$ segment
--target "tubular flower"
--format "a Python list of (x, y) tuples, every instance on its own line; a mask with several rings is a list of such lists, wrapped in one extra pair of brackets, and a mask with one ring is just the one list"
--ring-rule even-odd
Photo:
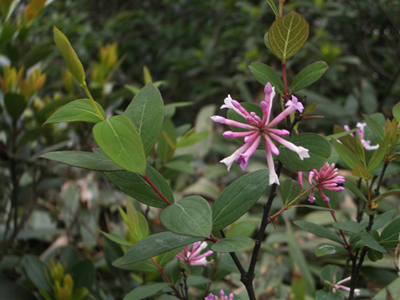
[[(357, 123), (356, 126), (358, 129), (356, 132), (359, 136), (361, 140), (362, 144), (363, 147), (367, 150), (375, 150), (379, 148), (379, 144), (372, 146), (370, 145), (371, 141), (365, 140), (364, 137), (364, 127), (368, 125), (365, 123)], [(345, 125), (344, 128), (347, 131), (351, 130), (350, 129), (348, 125)], [(350, 135), (354, 137), (355, 136), (351, 133)]]
[[(336, 191), (343, 191), (344, 187), (337, 185), (345, 182), (345, 178), (342, 176), (338, 176), (338, 170), (333, 162), (330, 166), (327, 162), (326, 162), (319, 172), (315, 169), (311, 170), (309, 174), (308, 181), (311, 186), (315, 186), (321, 196), (325, 202), (329, 202), (331, 200), (324, 194), (323, 189), (327, 190)], [(316, 200), (314, 196), (314, 187), (309, 196), (308, 200), (312, 203)], [(299, 172), (299, 178), (300, 186), (303, 187), (302, 178), (302, 172)], [(315, 183), (312, 182), (314, 178)]]
[[(350, 280), (351, 280), (351, 277), (348, 277), (340, 281), (335, 284), (332, 290), (333, 293), (335, 293), (339, 290), (341, 289), (346, 291), (350, 291), (350, 287), (347, 287), (341, 284)], [(354, 291), (355, 295), (359, 296), (361, 292), (360, 289), (355, 289)]]
[(229, 298), (225, 295), (223, 290), (221, 288), (220, 293), (220, 298), (217, 297), (210, 293), (209, 296), (204, 298), (206, 300), (233, 300), (234, 295), (232, 294), (234, 293), (230, 293)]
[(189, 249), (189, 245), (186, 246), (183, 251), (183, 255), (180, 253), (175, 256), (190, 265), (194, 265), (198, 266), (213, 263), (213, 260), (209, 261), (206, 260), (206, 257), (214, 253), (210, 250), (203, 254), (199, 255), (202, 250), (207, 247), (207, 243), (199, 241), (200, 242), (195, 242), (192, 247), (192, 251), (190, 253)]
[(265, 101), (261, 102), (260, 106), (263, 112), (262, 119), (253, 112), (249, 112), (244, 108), (237, 101), (232, 99), (230, 95), (224, 100), (225, 104), (220, 107), (225, 108), (232, 109), (246, 120), (247, 124), (217, 116), (210, 117), (215, 122), (247, 130), (243, 132), (237, 132), (227, 131), (222, 134), (228, 139), (233, 138), (243, 137), (245, 142), (243, 146), (238, 149), (231, 155), (220, 162), (226, 165), (229, 171), (234, 161), (240, 162), (242, 170), (246, 169), (250, 156), (255, 152), (263, 137), (265, 141), (265, 147), (267, 162), (269, 169), (269, 184), (279, 184), (279, 180), (275, 170), (272, 154), (279, 155), (279, 150), (272, 140), (297, 153), (302, 160), (309, 157), (308, 149), (293, 144), (282, 138), (291, 135), (288, 130), (283, 130), (272, 128), (289, 115), (296, 110), (301, 113), (304, 108), (301, 102), (293, 95), (291, 100), (287, 101), (285, 110), (283, 111), (270, 122), (271, 115), (272, 103), (275, 93), (274, 88), (268, 82), (264, 89), (265, 95)]

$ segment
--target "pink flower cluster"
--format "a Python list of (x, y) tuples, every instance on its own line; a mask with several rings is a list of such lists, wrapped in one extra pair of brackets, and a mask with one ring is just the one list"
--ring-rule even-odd
[(220, 293), (220, 298), (217, 297), (210, 293), (209, 296), (204, 298), (206, 300), (233, 300), (234, 295), (232, 294), (234, 293), (230, 293), (229, 298), (225, 295), (223, 290), (221, 288)]
[[(321, 196), (325, 202), (329, 202), (331, 200), (324, 194), (323, 189), (327, 190), (338, 191), (343, 191), (344, 187), (338, 185), (345, 182), (345, 178), (342, 176), (338, 176), (338, 170), (333, 162), (330, 166), (327, 162), (326, 162), (319, 172), (315, 169), (311, 170), (309, 174), (308, 181), (311, 186), (315, 186)], [(314, 196), (314, 187), (309, 196), (309, 202), (313, 203), (316, 200)], [(299, 182), (302, 188), (303, 185), (302, 178), (302, 172), (299, 172)], [(312, 183), (314, 179), (315, 183)]]
[[(365, 140), (364, 137), (364, 127), (368, 125), (365, 123), (357, 123), (356, 126), (358, 129), (356, 132), (359, 136), (361, 140), (363, 147), (367, 150), (375, 150), (379, 148), (379, 144), (372, 146), (370, 145), (371, 141)], [(350, 129), (348, 125), (345, 125), (344, 128), (347, 131), (351, 130)], [(355, 136), (351, 133), (350, 135), (354, 137)]]
[(261, 102), (260, 106), (263, 112), (262, 119), (253, 112), (249, 112), (244, 108), (237, 101), (232, 99), (229, 94), (225, 100), (225, 104), (220, 107), (225, 108), (232, 109), (246, 120), (247, 124), (232, 120), (219, 116), (214, 116), (210, 118), (215, 122), (248, 130), (244, 132), (237, 132), (227, 131), (223, 134), (227, 139), (234, 138), (244, 137), (245, 144), (228, 157), (220, 161), (226, 165), (229, 171), (234, 161), (240, 162), (240, 165), (243, 171), (248, 164), (250, 156), (255, 152), (263, 137), (265, 141), (265, 147), (267, 162), (269, 170), (269, 184), (279, 184), (279, 179), (275, 171), (275, 166), (273, 160), (272, 154), (279, 156), (279, 150), (272, 140), (297, 153), (301, 159), (310, 157), (308, 153), (309, 150), (303, 147), (295, 145), (282, 138), (291, 135), (288, 130), (282, 130), (274, 128), (277, 124), (296, 110), (302, 112), (304, 108), (301, 102), (294, 96), (286, 104), (286, 109), (271, 121), (270, 120), (271, 116), (272, 104), (275, 93), (274, 89), (269, 82), (264, 88), (265, 96), (265, 101)]
[(213, 260), (209, 261), (206, 260), (206, 257), (211, 255), (214, 252), (210, 250), (203, 254), (199, 255), (201, 251), (207, 247), (207, 243), (199, 241), (200, 242), (195, 242), (192, 247), (192, 251), (190, 253), (189, 249), (189, 245), (186, 246), (183, 251), (183, 256), (180, 252), (179, 254), (175, 256), (180, 259), (184, 262), (190, 265), (193, 265), (198, 266), (213, 263)]

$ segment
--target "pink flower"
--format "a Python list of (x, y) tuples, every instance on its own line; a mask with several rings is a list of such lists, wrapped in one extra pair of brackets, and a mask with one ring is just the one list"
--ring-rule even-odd
[(262, 101), (260, 105), (263, 112), (262, 119), (253, 112), (249, 112), (240, 105), (240, 103), (228, 96), (224, 101), (225, 104), (220, 107), (232, 109), (241, 116), (246, 119), (247, 124), (217, 116), (210, 117), (213, 121), (219, 123), (248, 130), (243, 132), (237, 132), (227, 131), (223, 134), (227, 139), (234, 138), (243, 137), (245, 142), (243, 146), (238, 149), (231, 155), (220, 161), (226, 165), (229, 171), (234, 161), (240, 162), (242, 170), (246, 169), (250, 156), (254, 153), (263, 137), (265, 141), (265, 147), (267, 162), (269, 169), (269, 184), (279, 184), (279, 180), (275, 170), (272, 154), (279, 155), (279, 150), (272, 140), (276, 141), (283, 146), (297, 153), (301, 159), (310, 157), (306, 148), (297, 146), (290, 142), (282, 138), (291, 135), (289, 131), (272, 128), (289, 115), (295, 110), (302, 112), (304, 108), (301, 102), (294, 96), (286, 104), (286, 109), (270, 122), (272, 103), (275, 93), (274, 89), (269, 82), (264, 88), (265, 96), (265, 101)]
[(183, 251), (183, 255), (180, 253), (175, 256), (190, 265), (194, 265), (198, 266), (213, 263), (213, 260), (209, 261), (206, 260), (206, 257), (214, 253), (210, 250), (203, 254), (199, 255), (201, 251), (207, 247), (207, 243), (199, 241), (200, 242), (195, 242), (192, 247), (192, 251), (190, 253), (189, 249), (189, 245), (186, 246)]
[[(346, 291), (350, 291), (350, 288), (343, 285), (341, 285), (341, 284), (350, 280), (351, 278), (352, 277), (348, 277), (340, 281), (333, 285), (333, 287), (332, 292), (335, 293), (339, 290), (341, 289)], [(361, 292), (360, 289), (355, 289), (354, 291), (355, 295), (359, 296)]]
[[(367, 150), (375, 150), (379, 148), (379, 144), (372, 146), (370, 145), (371, 141), (368, 141), (364, 139), (364, 127), (368, 125), (365, 123), (358, 123), (357, 122), (356, 127), (359, 128), (356, 132), (359, 136), (361, 140), (363, 147)], [(344, 128), (347, 131), (351, 130), (350, 129), (348, 125), (345, 125)], [(351, 133), (350, 135), (354, 137), (355, 136)]]
[[(217, 297), (210, 293), (209, 296), (204, 298), (206, 300), (228, 300), (228, 296), (225, 295), (223, 290), (221, 288), (220, 294), (220, 298)], [(229, 298), (229, 300), (233, 300), (234, 295), (232, 294), (234, 293), (230, 293)]]
[[(329, 202), (331, 200), (324, 194), (323, 189), (327, 190), (338, 191), (343, 191), (344, 187), (337, 185), (345, 182), (345, 178), (342, 176), (338, 176), (338, 170), (333, 162), (330, 166), (327, 162), (326, 162), (319, 172), (315, 169), (311, 170), (309, 174), (308, 181), (311, 186), (315, 186), (321, 196), (325, 202)], [(309, 202), (313, 203), (316, 200), (314, 196), (314, 187), (309, 196)], [(299, 172), (299, 182), (301, 187), (303, 186), (302, 179), (302, 172)], [(312, 182), (314, 178), (315, 183)]]

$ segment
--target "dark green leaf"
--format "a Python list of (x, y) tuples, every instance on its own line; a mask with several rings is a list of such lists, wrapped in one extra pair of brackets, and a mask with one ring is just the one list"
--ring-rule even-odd
[(301, 188), (299, 182), (291, 179), (286, 179), (283, 183), (281, 187), (282, 198), (285, 206), (286, 206), (300, 194), (301, 190)]
[[(92, 122), (97, 123), (103, 121), (97, 113), (90, 99), (79, 99), (68, 103), (57, 110), (48, 118), (44, 124), (56, 123), (65, 122), (78, 122), (76, 121), (85, 122)], [(99, 103), (95, 102), (96, 105), (105, 120), (105, 114), (103, 109)]]
[(343, 247), (329, 244), (327, 243), (322, 243), (318, 245), (315, 250), (315, 254), (317, 257), (334, 254), (338, 253), (347, 252)]
[(383, 230), (380, 237), (380, 244), (385, 247), (396, 247), (399, 242), (400, 226), (400, 218), (394, 220), (387, 225)]
[(101, 233), (111, 240), (118, 244), (127, 246), (131, 246), (132, 244), (133, 243), (129, 242), (122, 238), (109, 234), (105, 232), (101, 231)]
[(334, 134), (326, 136), (324, 137), (329, 141), (334, 139), (338, 139), (349, 135), (352, 133), (356, 132), (358, 128), (353, 128), (355, 129), (352, 129), (348, 131), (344, 131)]
[(174, 150), (176, 146), (176, 139), (177, 139), (174, 125), (170, 119), (168, 119), (164, 122), (161, 133), (158, 140), (158, 145), (157, 147), (158, 153), (164, 163), (168, 161), (172, 156)]
[(71, 269), (70, 273), (74, 283), (74, 288), (86, 287), (86, 288), (90, 290), (93, 284), (95, 277), (95, 268), (93, 263), (91, 259), (87, 259), (78, 262), (74, 264), (74, 265)]
[[(164, 201), (153, 189), (145, 180), (143, 177), (135, 173), (128, 172), (124, 171), (118, 172), (106, 172), (105, 175), (125, 193), (130, 196), (143, 203), (151, 206), (163, 208), (169, 206)], [(163, 194), (172, 204), (174, 201), (174, 197), (169, 186), (169, 185), (162, 175), (159, 172), (149, 165), (147, 165), (146, 170), (146, 174), (153, 183)]]
[(379, 146), (379, 148), (375, 151), (370, 160), (368, 164), (367, 170), (370, 172), (371, 172), (377, 168), (381, 163), (383, 160), (388, 149), (389, 142), (390, 138), (390, 135), (387, 135)]
[(4, 97), (3, 101), (8, 113), (9, 113), (12, 118), (17, 119), (20, 117), (27, 106), (27, 102), (22, 95), (14, 93), (8, 93), (4, 95)]
[(165, 167), (169, 169), (190, 174), (192, 174), (194, 171), (193, 167), (188, 163), (186, 161), (180, 160), (172, 160), (174, 161), (170, 161), (165, 164)]
[(365, 229), (365, 227), (354, 221), (346, 221), (342, 222), (336, 222), (332, 223), (332, 226), (336, 228), (341, 230), (350, 232), (355, 233), (359, 232)]
[(322, 61), (319, 61), (309, 65), (300, 71), (294, 78), (290, 86), (290, 92), (295, 92), (304, 88), (310, 85), (319, 79), (326, 71), (329, 67), (326, 62)]
[(127, 294), (123, 299), (124, 300), (137, 300), (144, 299), (158, 292), (171, 284), (167, 283), (163, 282), (164, 283), (158, 283), (148, 284), (137, 287)]
[(120, 269), (133, 271), (152, 272), (158, 272), (159, 270), (150, 258), (142, 261), (131, 264), (126, 265), (122, 263), (122, 257), (117, 259), (111, 264), (115, 267)]
[(202, 276), (198, 275), (192, 275), (187, 278), (187, 285), (190, 286), (201, 286), (205, 284), (211, 283), (211, 280)]
[(293, 223), (298, 226), (304, 230), (313, 234), (317, 236), (329, 239), (336, 242), (340, 244), (344, 244), (343, 240), (336, 234), (330, 230), (319, 225), (310, 222), (302, 221), (294, 221)]
[(267, 1), (269, 5), (273, 11), (275, 15), (276, 20), (279, 16), (278, 11), (275, 4), (273, 0), (267, 0)]
[(399, 102), (393, 107), (392, 111), (393, 115), (399, 123), (400, 119), (400, 102)]
[(363, 178), (361, 179), (367, 180), (372, 179), (374, 176), (362, 167), (360, 165), (356, 165), (352, 171), (351, 174), (356, 177), (359, 178)]
[(163, 100), (159, 91), (152, 83), (149, 83), (139, 91), (125, 111), (124, 114), (134, 125), (141, 138), (145, 154), (147, 156), (155, 144), (160, 134), (162, 127), (164, 115), (164, 107)]
[(247, 249), (253, 244), (253, 240), (251, 238), (247, 237), (227, 237), (229, 238), (225, 238), (221, 239), (217, 242), (211, 246), (211, 249), (216, 252), (230, 252), (243, 251)]
[(327, 281), (331, 283), (335, 283), (341, 280), (342, 278), (342, 268), (336, 265), (327, 265), (323, 267), (320, 273), (320, 277), (322, 281)]
[(209, 132), (207, 131), (202, 131), (204, 132), (194, 133), (183, 137), (176, 145), (177, 149), (179, 147), (186, 147), (195, 144), (200, 141), (207, 137), (209, 134)]
[(74, 151), (63, 151), (49, 152), (42, 155), (40, 157), (59, 162), (76, 167), (83, 168), (91, 170), (100, 171), (120, 171), (124, 169), (115, 163), (100, 149), (94, 149), (94, 152)]
[(211, 208), (206, 200), (199, 196), (190, 196), (182, 199), (164, 209), (160, 216), (160, 220), (165, 227), (171, 231), (179, 234), (198, 237), (209, 237), (211, 233), (212, 221)]
[(300, 159), (298, 154), (282, 146), (279, 148), (280, 152), (278, 159), (288, 168), (296, 172), (301, 171), (308, 171), (321, 166), (325, 163), (331, 152), (331, 147), (329, 143), (326, 139), (317, 134), (309, 133), (304, 133), (296, 135), (286, 139), (290, 142), (298, 146), (301, 146), (309, 150), (308, 154), (311, 156), (308, 158)]
[(361, 199), (366, 202), (368, 202), (368, 201), (364, 194), (354, 185), (350, 182), (349, 181), (345, 181), (344, 184), (344, 186), (354, 193), (357, 196)]
[(334, 140), (332, 140), (332, 145), (340, 157), (346, 164), (349, 168), (353, 170), (354, 169), (356, 165), (361, 164), (361, 161), (357, 155), (348, 148), (342, 144), (341, 144)]
[(249, 68), (253, 75), (259, 83), (260, 82), (264, 87), (268, 82), (274, 87), (275, 87), (275, 92), (278, 94), (283, 94), (283, 83), (281, 79), (273, 69), (267, 65), (260, 63), (255, 62), (249, 65)]
[(306, 20), (299, 14), (295, 12), (291, 12), (274, 21), (269, 30), (268, 33), (269, 42), (274, 53), (277, 57), (285, 61), (292, 56), (302, 48), (309, 35), (309, 26)]
[(318, 300), (343, 300), (345, 299), (343, 295), (338, 293), (328, 292), (324, 290), (319, 290), (316, 292), (315, 299)]
[(170, 232), (161, 232), (147, 237), (139, 241), (127, 250), (125, 254), (122, 259), (122, 265), (127, 265), (150, 258), (177, 248), (179, 247), (188, 245), (203, 239), (199, 237), (194, 237), (178, 235), (174, 233)]
[(371, 229), (372, 230), (376, 230), (380, 228), (388, 222), (389, 222), (395, 213), (395, 211), (394, 210), (390, 210), (388, 211), (375, 217), (373, 221), (373, 225)]
[(383, 257), (383, 253), (372, 249), (369, 249), (367, 255), (368, 253), (368, 258), (373, 262), (375, 262), (382, 259)]
[(222, 229), (229, 225), (238, 219), (252, 207), (257, 201), (265, 189), (269, 182), (269, 170), (263, 169), (245, 175), (231, 183), (218, 197), (212, 206), (213, 218), (213, 231)]
[(50, 275), (50, 271), (46, 265), (34, 255), (29, 254), (24, 256), (24, 264), (26, 272), (29, 278), (35, 285), (39, 289), (44, 289), (47, 293), (52, 294), (52, 288), (50, 283), (48, 279)]
[(368, 247), (382, 253), (387, 253), (387, 252), (368, 232), (364, 231), (361, 234), (361, 239), (367, 247)]
[(142, 143), (139, 135), (134, 126), (129, 119), (123, 116), (119, 115), (96, 124), (93, 129), (94, 138), (105, 154), (117, 164), (126, 170), (143, 175), (146, 169), (146, 161)]
[(377, 139), (379, 144), (382, 143), (383, 140), (385, 136), (384, 134), (384, 130), (380, 124), (372, 117), (368, 115), (363, 115), (368, 126), (371, 130), (374, 135)]
[(25, 288), (21, 285), (9, 280), (5, 279), (6, 278), (1, 278), (0, 280), (0, 284), (1, 298), (5, 300), (37, 300), (37, 297), (31, 292)]
[(183, 276), (182, 275), (181, 269), (185, 269), (185, 271), (186, 275), (190, 275), (190, 270), (187, 265), (179, 260), (175, 259), (168, 262), (164, 268), (165, 273), (168, 278), (174, 285), (178, 283)]
[(160, 266), (163, 267), (179, 253), (184, 249), (184, 245), (183, 247), (180, 247), (167, 252), (160, 255), (157, 261)]
[(374, 202), (380, 201), (381, 200), (387, 197), (400, 194), (400, 189), (396, 189), (392, 190), (388, 191), (390, 192), (383, 193), (371, 200)]

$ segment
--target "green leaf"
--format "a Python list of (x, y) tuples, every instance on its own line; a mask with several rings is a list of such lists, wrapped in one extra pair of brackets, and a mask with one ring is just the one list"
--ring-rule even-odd
[(220, 230), (231, 224), (238, 219), (250, 209), (257, 201), (269, 183), (269, 172), (265, 168), (245, 175), (236, 180), (227, 187), (218, 197), (212, 206), (213, 218), (213, 231)]
[(395, 220), (394, 220), (387, 225), (383, 230), (380, 237), (380, 244), (385, 247), (396, 247), (399, 242), (400, 226), (400, 218)]
[(375, 217), (373, 221), (373, 225), (371, 229), (372, 230), (376, 230), (380, 228), (388, 222), (389, 222), (395, 213), (395, 211), (394, 210), (390, 210), (388, 211)]
[(161, 223), (169, 230), (178, 234), (199, 237), (209, 237), (211, 233), (212, 223), (211, 208), (206, 200), (199, 196), (190, 196), (182, 199), (170, 206), (164, 209), (160, 216)]
[(217, 242), (211, 246), (211, 250), (222, 253), (228, 252), (232, 252), (243, 251), (247, 249), (253, 244), (253, 240), (251, 238), (241, 236), (243, 237), (230, 237), (221, 239)]
[(147, 259), (169, 251), (175, 249), (179, 247), (188, 245), (203, 239), (200, 237), (194, 237), (178, 235), (174, 233), (170, 232), (162, 232), (155, 234), (151, 235), (141, 240), (128, 249), (122, 259), (122, 265), (127, 265)]
[(174, 161), (170, 161), (167, 163), (165, 165), (166, 168), (182, 172), (190, 174), (192, 174), (194, 171), (193, 167), (188, 163), (186, 161), (180, 160), (172, 160)]
[(319, 290), (316, 292), (315, 299), (318, 300), (344, 300), (344, 296), (343, 295), (338, 293), (328, 292), (324, 290)]
[(207, 131), (202, 131), (204, 132), (194, 133), (192, 132), (191, 134), (187, 135), (186, 135), (176, 144), (176, 148), (181, 147), (186, 147), (195, 144), (200, 141), (207, 137), (209, 134), (209, 132)]
[(27, 102), (22, 95), (14, 93), (8, 93), (4, 95), (4, 104), (9, 114), (13, 119), (17, 119), (20, 117), (27, 106)]
[(267, 0), (267, 1), (269, 5), (273, 11), (275, 15), (275, 18), (278, 19), (279, 17), (278, 11), (275, 4), (273, 0)]
[[(89, 99), (79, 99), (68, 103), (57, 110), (49, 117), (43, 125), (52, 123), (69, 122), (75, 122), (79, 121), (84, 122), (90, 122), (97, 123), (102, 121)], [(99, 103), (95, 102), (96, 105), (99, 110), (104, 118), (105, 120), (105, 114), (103, 109)]]
[(74, 283), (74, 287), (76, 288), (80, 287), (84, 287), (88, 289), (91, 289), (95, 278), (95, 268), (93, 263), (91, 259), (87, 259), (79, 261), (72, 266), (70, 273)]
[(308, 171), (321, 166), (325, 163), (331, 152), (331, 147), (329, 143), (326, 139), (317, 134), (309, 133), (302, 133), (285, 139), (298, 146), (301, 146), (309, 150), (308, 154), (311, 156), (302, 160), (299, 158), (298, 154), (282, 146), (279, 149), (280, 153), (278, 159), (288, 168), (296, 172), (301, 171)]
[[(139, 212), (137, 212), (132, 202), (128, 200), (127, 199), (126, 206), (127, 211), (126, 216), (126, 220), (132, 237), (135, 241), (136, 242), (148, 236), (149, 231), (147, 221), (145, 217)], [(125, 217), (124, 220), (125, 222)]]
[(400, 119), (400, 102), (399, 102), (393, 107), (392, 111), (393, 115), (396, 119), (397, 120), (399, 121)]
[(361, 164), (361, 161), (357, 155), (345, 146), (341, 144), (334, 140), (332, 140), (332, 145), (335, 150), (343, 161), (344, 161), (349, 168), (353, 170), (354, 169), (356, 165)]
[(176, 260), (169, 261), (164, 268), (164, 271), (167, 277), (174, 285), (178, 283), (181, 279), (183, 275), (181, 270), (184, 269), (186, 274), (186, 275), (190, 275), (190, 270), (187, 264), (178, 259), (174, 259)]
[(380, 124), (372, 117), (368, 115), (363, 115), (368, 126), (371, 130), (374, 135), (377, 139), (380, 145), (385, 137), (384, 132), (384, 130)]
[(121, 257), (112, 262), (112, 265), (117, 268), (125, 270), (133, 271), (152, 272), (159, 272), (159, 270), (150, 258), (142, 261), (127, 265), (122, 264), (122, 257)]
[[(31, 300), (36, 300), (38, 299), (33, 292), (30, 291), (25, 288), (21, 285), (14, 282), (13, 281), (2, 278), (0, 281), (0, 287), (1, 295), (2, 299), (13, 299), (18, 300), (16, 299)], [(52, 300), (52, 298), (45, 292), (47, 295), (47, 299), (45, 295), (44, 297), (46, 300)], [(40, 289), (40, 292), (45, 290)]]
[(354, 185), (350, 182), (349, 181), (345, 181), (343, 185), (351, 191), (357, 196), (364, 201), (368, 203), (368, 201), (364, 194)]
[(317, 257), (334, 254), (339, 253), (347, 252), (343, 247), (330, 244), (326, 243), (322, 243), (316, 246), (315, 253)]
[(373, 262), (375, 262), (382, 259), (383, 257), (383, 253), (381, 252), (379, 252), (373, 249), (369, 249), (367, 255), (368, 253), (368, 258)]
[(387, 253), (387, 252), (371, 235), (365, 231), (364, 230), (361, 234), (361, 239), (367, 247), (382, 253)]
[(283, 83), (281, 79), (278, 75), (272, 68), (267, 65), (260, 63), (255, 62), (249, 65), (249, 68), (253, 75), (259, 83), (260, 82), (264, 87), (268, 82), (274, 87), (275, 87), (275, 92), (278, 94), (283, 94)]
[(162, 129), (161, 135), (159, 136), (157, 149), (159, 155), (164, 163), (168, 161), (171, 158), (176, 146), (176, 141), (177, 139), (174, 125), (170, 119), (166, 119), (164, 123)]
[(317, 236), (329, 239), (336, 242), (340, 244), (344, 244), (343, 240), (336, 234), (330, 230), (326, 228), (316, 224), (310, 222), (302, 221), (294, 221), (293, 223), (298, 226), (304, 230), (313, 234)]
[(274, 53), (277, 57), (285, 61), (292, 56), (302, 48), (308, 37), (309, 33), (309, 26), (306, 20), (299, 14), (295, 12), (291, 12), (274, 21), (269, 30), (268, 33), (269, 42)]
[(211, 280), (202, 276), (198, 275), (192, 275), (187, 278), (187, 285), (190, 286), (196, 286), (200, 287), (205, 284), (211, 283)]
[(273, 51), (269, 43), (268, 36), (268, 31), (264, 36), (264, 43), (267, 48), (273, 52)]
[(301, 190), (301, 188), (299, 182), (291, 179), (286, 179), (283, 183), (281, 187), (282, 198), (285, 206), (286, 206), (300, 194)]
[(171, 284), (164, 282), (162, 283), (158, 283), (148, 284), (137, 287), (127, 294), (123, 299), (124, 300), (137, 300), (144, 299), (158, 292)]
[(141, 139), (134, 126), (128, 118), (118, 115), (96, 124), (93, 129), (94, 138), (100, 147), (109, 158), (110, 158), (117, 164), (126, 170), (143, 175), (146, 169), (146, 160)]
[(164, 110), (164, 120), (172, 118), (175, 113), (176, 109), (176, 108), (190, 106), (194, 104), (191, 102), (179, 102), (177, 103), (172, 103), (165, 105)]
[(374, 177), (373, 174), (370, 173), (361, 166), (360, 165), (356, 165), (352, 171), (351, 174), (356, 177), (359, 178), (363, 178), (361, 179), (367, 180), (372, 179)]
[(377, 168), (381, 163), (383, 160), (388, 149), (390, 137), (390, 135), (387, 135), (379, 146), (379, 148), (375, 151), (370, 160), (368, 164), (367, 170), (370, 172), (371, 172)]
[(326, 62), (322, 61), (318, 61), (309, 65), (303, 69), (294, 77), (292, 82), (290, 86), (290, 92), (295, 92), (304, 88), (319, 80), (329, 67)]
[(163, 267), (179, 253), (183, 250), (185, 246), (183, 246), (178, 248), (177, 248), (170, 251), (164, 253), (159, 256), (157, 261), (160, 266)]
[[(153, 189), (145, 180), (143, 177), (135, 173), (122, 171), (120, 172), (106, 172), (105, 175), (126, 194), (145, 204), (155, 207), (163, 208), (169, 206), (164, 201)], [(159, 172), (149, 165), (147, 165), (146, 170), (146, 174), (153, 183), (163, 194), (172, 204), (174, 201), (174, 197), (168, 183), (164, 178)]]
[(164, 115), (164, 106), (162, 97), (159, 91), (152, 83), (149, 83), (138, 92), (124, 112), (124, 116), (128, 118), (134, 125), (142, 141), (145, 154), (147, 156), (154, 146), (161, 132)]
[(47, 266), (39, 259), (33, 255), (29, 254), (24, 256), (24, 266), (27, 274), (29, 278), (35, 285), (39, 289), (45, 290), (48, 294), (52, 294), (52, 288), (47, 278), (50, 276), (50, 272)]
[(102, 231), (99, 231), (109, 239), (114, 242), (121, 245), (130, 246), (133, 244), (129, 242), (124, 239), (107, 233)]
[(346, 221), (342, 222), (336, 222), (332, 223), (332, 226), (336, 228), (341, 230), (350, 232), (355, 233), (359, 232), (365, 229), (365, 227), (354, 221)]
[(376, 202), (381, 200), (387, 197), (400, 194), (400, 189), (395, 189), (388, 192), (384, 193), (383, 193), (376, 197), (372, 199), (372, 202)]
[[(348, 131), (344, 131), (334, 134), (332, 134), (324, 137), (329, 141), (332, 140), (334, 140), (350, 135), (350, 134), (355, 132), (359, 129), (357, 128), (355, 128)], [(336, 124), (335, 126), (337, 126)]]
[(335, 265), (325, 265), (320, 272), (320, 278), (324, 285), (328, 285), (323, 281), (327, 281), (331, 283), (335, 283), (341, 280), (342, 278), (342, 270), (339, 266)]
[(119, 171), (124, 170), (111, 160), (100, 148), (94, 150), (94, 152), (74, 151), (63, 151), (49, 152), (42, 155), (39, 157), (59, 162), (76, 167), (92, 170), (99, 171)]

